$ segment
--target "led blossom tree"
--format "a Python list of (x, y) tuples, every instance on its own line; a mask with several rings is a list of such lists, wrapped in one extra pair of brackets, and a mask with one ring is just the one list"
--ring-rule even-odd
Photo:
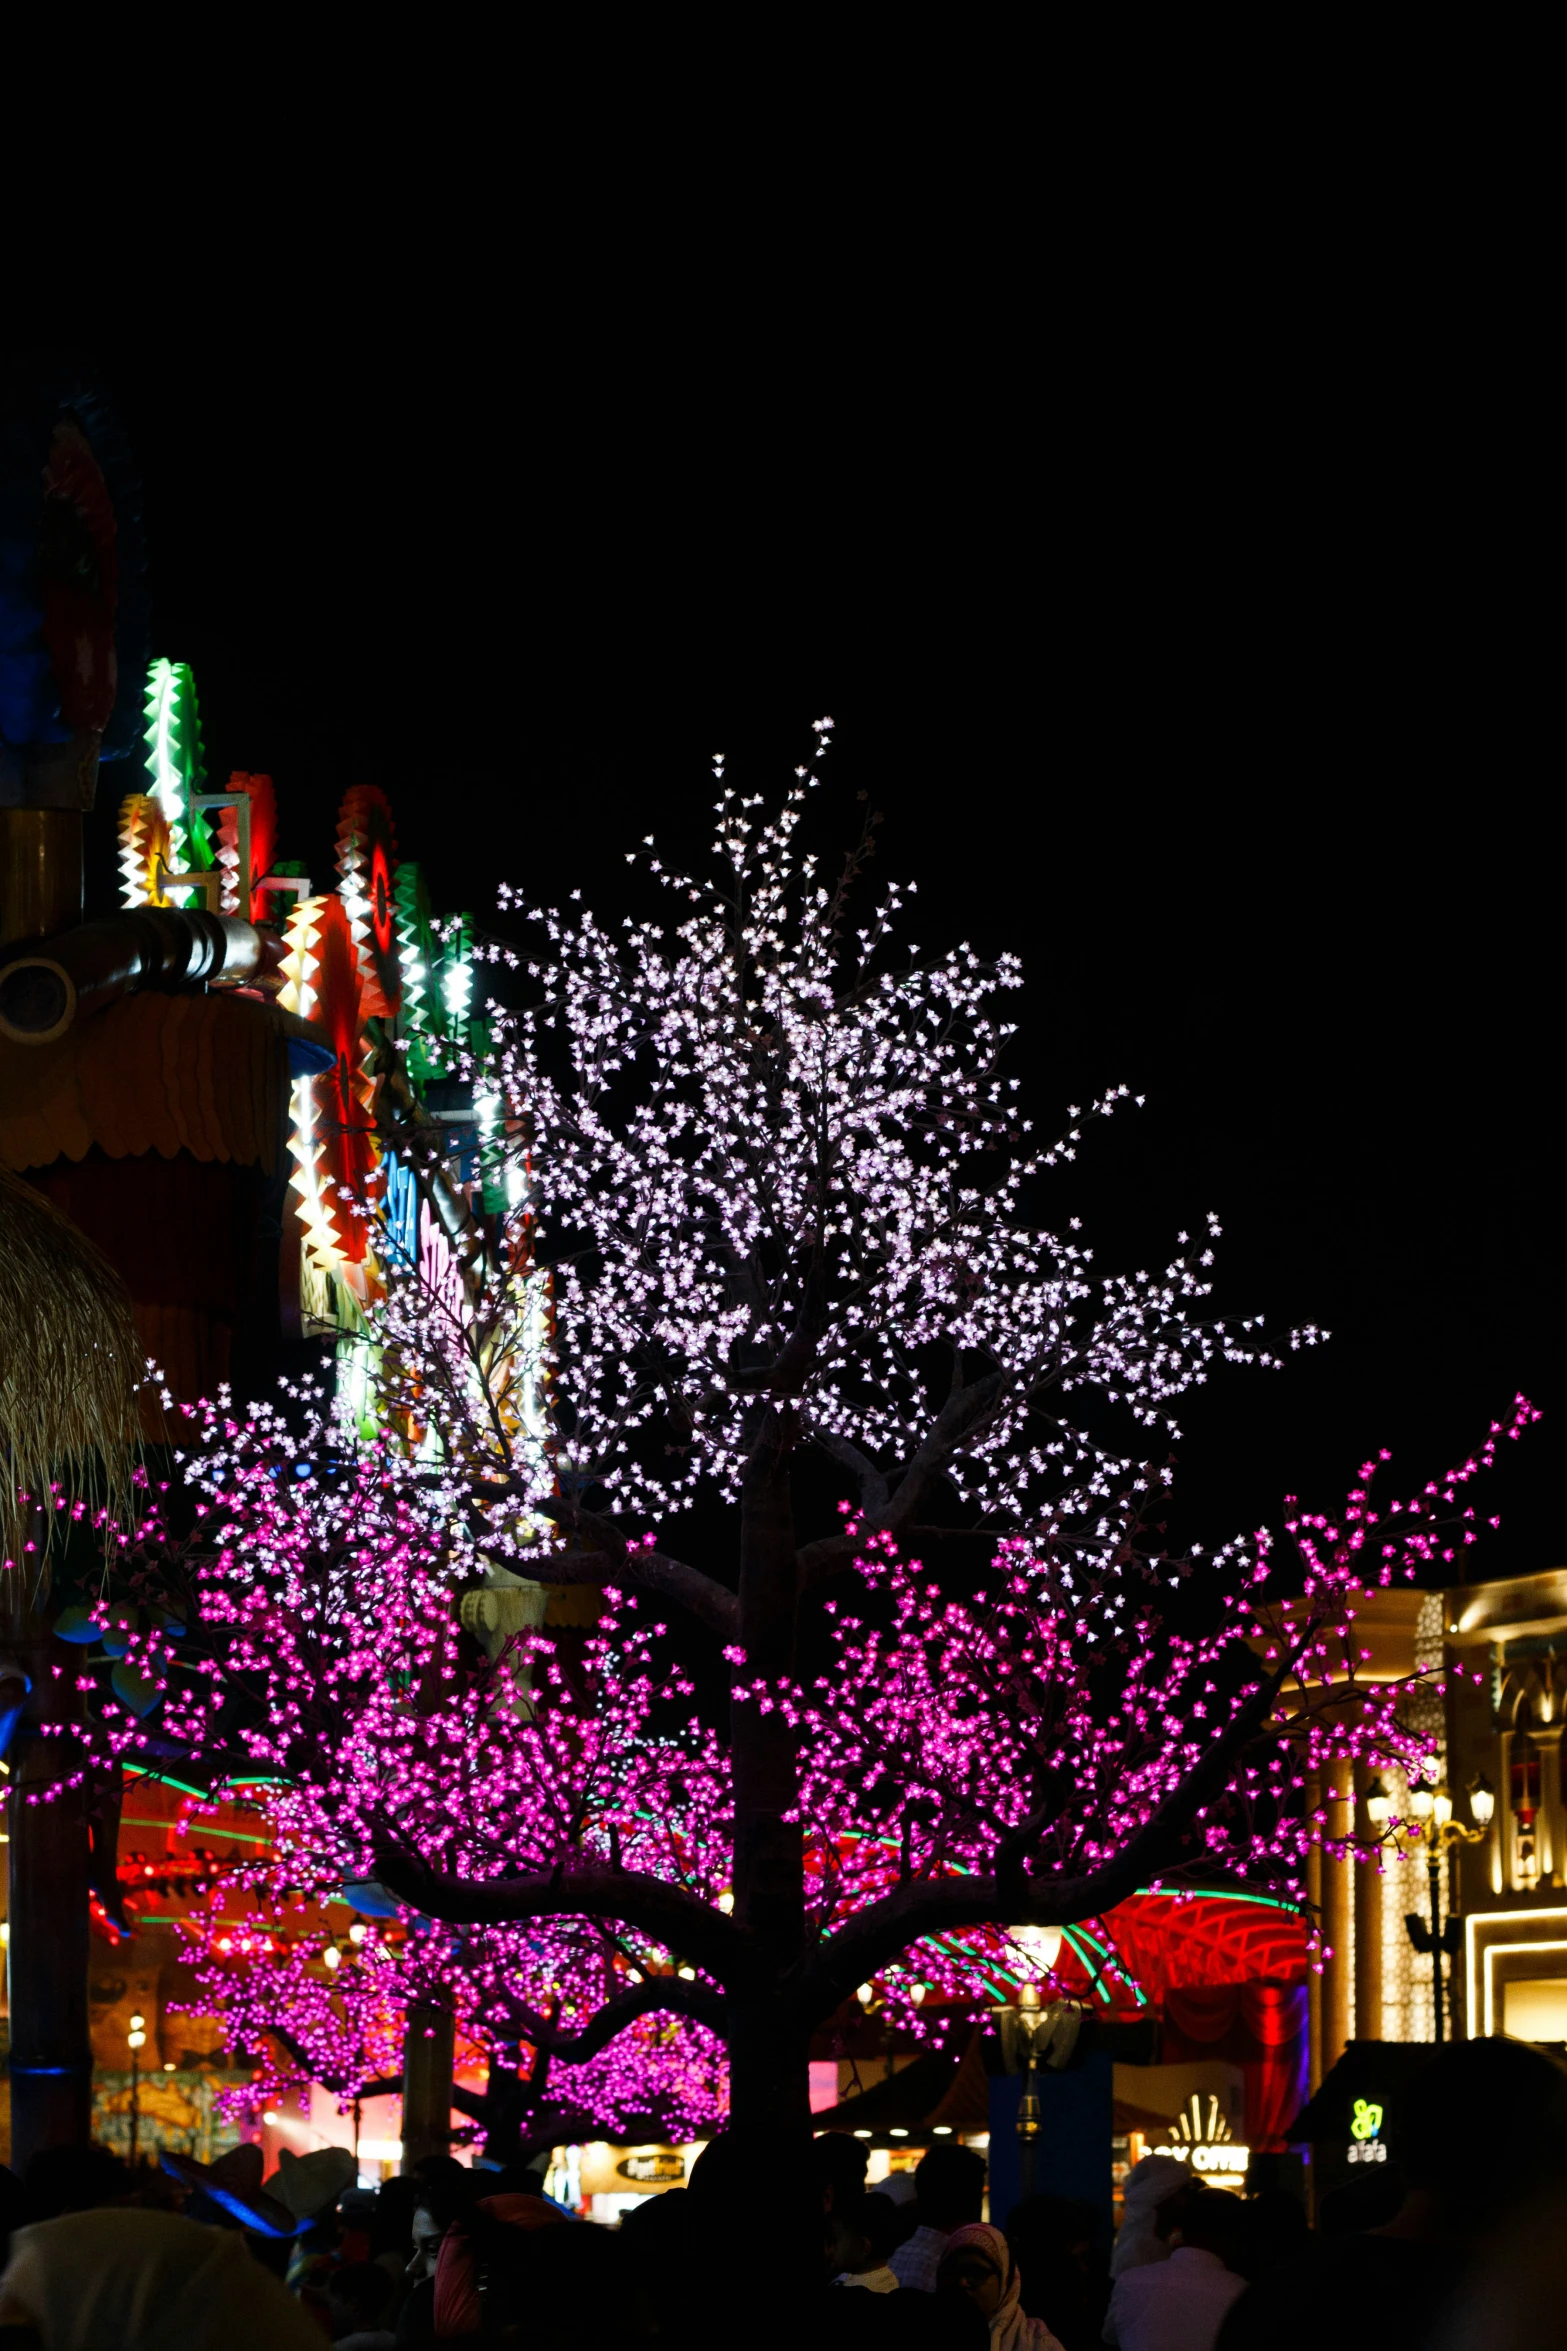
[[(1276, 1724), (1284, 1688), (1348, 1618), (1373, 1515), (1362, 1492), (1341, 1523), (1302, 1527), (1307, 1605), (1261, 1663), (1244, 1641), (1267, 1569), (1259, 1544), (1231, 1544), (1214, 1563), (1233, 1582), (1226, 1624), (1206, 1642), (1163, 1631), (1151, 1603), (1181, 1571), (1152, 1538), (1178, 1399), (1218, 1361), (1271, 1363), (1256, 1326), (1208, 1319), (1210, 1233), (1158, 1273), (1100, 1273), (1082, 1242), (1028, 1221), (1024, 1197), (1078, 1147), (1083, 1125), (1041, 1150), (1015, 1107), (996, 1002), (1020, 983), (1017, 961), (896, 953), (904, 893), (890, 888), (862, 929), (850, 913), (871, 833), (834, 883), (797, 846), (807, 774), (772, 817), (724, 785), (719, 763), (716, 883), (651, 866), (679, 909), (675, 927), (543, 913), (538, 956), (503, 955), (533, 996), (476, 1082), (509, 1115), (520, 1203), (470, 1312), (443, 1318), (417, 1280), (395, 1289), (383, 1323), (391, 1361), (419, 1369), (394, 1400), (440, 1424), (447, 1471), (468, 1477), (477, 1545), (504, 1567), (600, 1584), (677, 1608), (718, 1641), (732, 1677), (721, 1786), (681, 1802), (679, 1775), (659, 1789), (652, 1839), (631, 1817), (564, 1822), (531, 1762), (500, 1836), (390, 1814), (376, 1845), (381, 1878), (423, 1909), (455, 1921), (610, 1918), (686, 1959), (721, 1998), (737, 2119), (802, 2124), (808, 2037), (866, 1975), (900, 1962), (937, 1981), (969, 1964), (942, 1952), (955, 1933), (1084, 1918), (1164, 1870), (1224, 1862), (1299, 1890), (1304, 1771), (1366, 1747), (1405, 1754), (1389, 1697), (1295, 1703), (1287, 1752)], [(512, 1270), (521, 1257), (548, 1274), (552, 1324), (543, 1415), (508, 1410), (494, 1368), (517, 1359), (531, 1295)], [(996, 1566), (944, 1600), (917, 1560), (977, 1535)], [(853, 1493), (851, 1513), (809, 1522), (825, 1470)], [(813, 1612), (833, 1625), (824, 1671), (806, 1672)], [(1409, 1565), (1397, 1538), (1372, 1543), (1376, 1579)], [(723, 1507), (723, 1549), (714, 1554), (699, 1501)], [(1405, 1512), (1398, 1530), (1422, 1556), (1432, 1537)], [(680, 1549), (681, 1520), (707, 1544), (700, 1561)]]
[[(805, 2133), (809, 2039), (873, 1975), (915, 2023), (914, 1986), (977, 2001), (1009, 1928), (1093, 1920), (1139, 1886), (1229, 1869), (1303, 1899), (1307, 1779), (1358, 1757), (1419, 1772), (1422, 1743), (1398, 1724), (1398, 1689), (1359, 1682), (1355, 1598), (1475, 1539), (1465, 1488), (1504, 1433), (1415, 1498), (1377, 1507), (1370, 1464), (1337, 1516), (1290, 1511), (1291, 1569), (1275, 1567), (1266, 1534), (1225, 1543), (1202, 1564), (1223, 1604), (1203, 1637), (1162, 1621), (1159, 1599), (1193, 1564), (1168, 1555), (1158, 1531), (1180, 1398), (1218, 1363), (1274, 1365), (1256, 1324), (1210, 1317), (1211, 1230), (1156, 1274), (1101, 1272), (1086, 1244), (1025, 1212), (1085, 1131), (1040, 1148), (1014, 1103), (994, 1001), (1020, 984), (1016, 962), (895, 955), (896, 888), (860, 930), (849, 919), (870, 835), (831, 887), (796, 845), (808, 778), (771, 819), (719, 783), (720, 884), (655, 870), (681, 910), (677, 929), (550, 914), (498, 1054), (471, 1072), (516, 1205), (452, 1280), (407, 1267), (377, 1316), (390, 1426), (420, 1441), (333, 1463), (332, 1432), (211, 1416), (194, 1473), (209, 1497), (190, 1571), (227, 1645), (176, 1691), (151, 1631), (137, 1655), (166, 1688), (165, 1729), (196, 1748), (237, 1735), (283, 1782), (273, 1799), (287, 1871), (307, 1890), (373, 1874), (417, 1915), (467, 1930), (466, 1967), (539, 2051), (561, 2047), (561, 2020), (528, 1997), (537, 1938), (562, 1933), (571, 1952), (569, 2057), (663, 2016), (708, 2029), (727, 2046), (736, 2127)], [(534, 1626), (488, 1661), (457, 1630), (461, 1593), (522, 1578), (602, 1586), (608, 1610), (580, 1653)], [(705, 1716), (663, 1633), (669, 1609), (716, 1643), (729, 1678), (722, 1728)], [(434, 1202), (440, 1183), (428, 1129), (389, 1119), (385, 1136)]]
[[(725, 2113), (723, 2048), (710, 2030), (650, 2014), (619, 2035), (594, 2031), (599, 1987), (574, 1981), (579, 1954), (564, 1936), (535, 1935), (523, 1949), (498, 1934), (471, 1937), (421, 1921), (424, 1932), (360, 1922), (358, 1942), (343, 1943), (300, 1921), (298, 1903), (279, 1898), (276, 1867), (261, 1863), (228, 1873), (223, 1892), (231, 1901), (242, 1879), (254, 1887), (258, 1907), (242, 1927), (193, 1928), (192, 1964), (202, 1991), (189, 2008), (224, 2020), (227, 2048), (253, 2068), (245, 2087), (221, 2093), (228, 2106), (251, 2114), (305, 2100), (313, 2083), (335, 2094), (343, 2111), (365, 2098), (403, 2092), (403, 2055), (409, 2026), (451, 2012), (460, 2054), (487, 2075), (482, 2092), (456, 2085), (452, 2099), (492, 2163), (525, 2162), (542, 2147), (601, 2136), (691, 2138), (711, 2134)], [(548, 2019), (553, 2049), (541, 2051), (527, 2037)], [(539, 2015), (521, 2003), (525, 1984), (540, 1998)], [(511, 1999), (494, 1997), (496, 1978), (510, 1986)]]
[[(257, 1854), (226, 1869), (211, 1911), (186, 1923), (203, 2012), (224, 2017), (229, 2047), (258, 2068), (236, 2101), (257, 2111), (316, 2081), (344, 2103), (396, 2088), (408, 2018), (449, 2014), (467, 2051), (489, 2062), (485, 2093), (457, 2092), (495, 2160), (517, 2160), (535, 2145), (637, 2127), (687, 2139), (713, 2129), (724, 2114), (724, 2053), (712, 2030), (684, 2012), (690, 1986), (677, 1975), (625, 2034), (603, 2011), (626, 1981), (631, 1945), (568, 1919), (516, 1929), (444, 1927), (432, 1920), (362, 1919), (349, 1939), (330, 1929), (324, 1909), (357, 1877), (387, 1790), (417, 1776), (449, 1810), (494, 1802), (514, 1743), (536, 1710), (510, 1659), (491, 1659), (460, 1633), (452, 1596), (475, 1579), (472, 1546), (461, 1538), (457, 1495), (379, 1449), (345, 1454), (334, 1416), (308, 1414), (303, 1438), (265, 1404), (243, 1425), (205, 1408), (188, 1474), (210, 1494), (183, 1538), (171, 1533), (162, 1500), (151, 1500), (119, 1556), (118, 1596), (99, 1610), (129, 1645), (120, 1687), (139, 1698), (103, 1697), (100, 1734), (117, 1764), (192, 1756), (216, 1782), (237, 1774), (270, 1830)], [(600, 1640), (576, 1661), (575, 1688), (598, 1718), (591, 1727), (554, 1707), (534, 1763), (560, 1797), (573, 1775), (586, 1805), (600, 1753), (638, 1747), (638, 1699), (617, 1694), (621, 1657)], [(649, 1787), (668, 1766), (649, 1744), (637, 1767)], [(662, 1955), (641, 1953), (652, 1977)]]

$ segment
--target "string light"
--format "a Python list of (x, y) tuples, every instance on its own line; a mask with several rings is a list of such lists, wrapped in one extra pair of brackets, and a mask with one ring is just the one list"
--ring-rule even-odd
[[(674, 2138), (702, 2136), (725, 2110), (718, 1995), (751, 1968), (729, 1739), (704, 1717), (665, 1622), (672, 1600), (717, 1632), (730, 1672), (731, 1729), (774, 1717), (788, 1735), (804, 1941), (787, 1959), (828, 2012), (850, 1993), (919, 2040), (992, 2003), (999, 1973), (1050, 1974), (1058, 1954), (1004, 1925), (1107, 1873), (1168, 1817), (1179, 1867), (1221, 1868), (1301, 1903), (1309, 1849), (1343, 1851), (1301, 1801), (1307, 1778), (1365, 1762), (1419, 1779), (1428, 1755), (1398, 1718), (1404, 1685), (1367, 1683), (1354, 1620), (1363, 1594), (1452, 1559), (1476, 1537), (1463, 1489), (1536, 1414), (1521, 1397), (1475, 1455), (1413, 1497), (1373, 1502), (1374, 1461), (1336, 1513), (1286, 1512), (1290, 1579), (1266, 1530), (1176, 1557), (1159, 1534), (1179, 1401), (1221, 1365), (1279, 1366), (1256, 1318), (1212, 1314), (1213, 1218), (1156, 1272), (1103, 1271), (1078, 1231), (1028, 1222), (1024, 1203), (1131, 1099), (1116, 1086), (1040, 1145), (1015, 1103), (995, 1001), (1021, 984), (1016, 958), (894, 956), (906, 893), (890, 887), (858, 931), (796, 837), (809, 776), (775, 813), (721, 785), (718, 886), (646, 862), (681, 907), (677, 928), (544, 912), (530, 1008), (495, 1017), (495, 1046), (456, 1062), (482, 1086), (486, 1150), (505, 1157), (505, 1247), (431, 1269), (394, 1261), (366, 1319), (389, 1423), (424, 1429), (418, 1448), (358, 1440), (316, 1392), (236, 1414), (227, 1393), (196, 1411), (183, 1471), (202, 1503), (195, 1535), (176, 1539), (155, 1505), (128, 1535), (143, 1590), (211, 1629), (211, 1651), (181, 1674), (156, 1621), (131, 1633), (125, 1664), (158, 1692), (162, 1733), (229, 1770), (263, 1777), (271, 1846), (228, 1878), (255, 1901), (244, 1928), (200, 1929), (202, 1979), (270, 2099), (305, 2073), (346, 2095), (396, 2069), (409, 2006), (444, 2006), (474, 2050), (537, 2048), (542, 2016), (568, 2036), (628, 1992), (641, 2012), (594, 2057), (551, 2065), (550, 2097), (579, 2098), (607, 2132), (657, 2106)], [(823, 1655), (782, 1670), (745, 1651), (731, 1583), (676, 1557), (680, 1516), (701, 1493), (735, 1504), (757, 1448), (829, 1461), (855, 1495), (803, 1555), (827, 1626)], [(500, 1572), (603, 1587), (603, 1614), (569, 1656), (537, 1625), (483, 1655), (459, 1629), (459, 1599)], [(347, 1930), (354, 1962), (333, 1967), (297, 1912), (395, 1874), (403, 1855), (430, 1911), (505, 1880), (512, 1914), (478, 1925), (415, 1914)], [(920, 1507), (940, 1489), (997, 1532), (988, 1567), (942, 1582), (921, 1558)], [(1202, 1560), (1223, 1603), (1217, 1628), (1199, 1636), (1163, 1620), (1158, 1599)], [(673, 1888), (694, 1948), (656, 1936), (628, 1887)], [(110, 1698), (89, 1738), (123, 1761), (147, 1734)], [(1191, 1777), (1224, 1739), (1224, 1767), (1200, 1793)]]

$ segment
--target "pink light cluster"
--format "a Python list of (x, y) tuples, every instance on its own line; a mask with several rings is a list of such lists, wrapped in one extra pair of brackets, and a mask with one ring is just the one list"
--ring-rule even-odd
[[(134, 1635), (131, 1663), (164, 1688), (160, 1730), (242, 1773), (276, 1775), (258, 1795), (273, 1833), (269, 1851), (230, 1873), (281, 1950), (238, 1966), (207, 1937), (200, 1974), (241, 2047), (268, 2058), (258, 2097), (311, 2077), (344, 2096), (398, 2068), (403, 2017), (414, 2000), (450, 2006), (476, 2046), (526, 2045), (530, 2018), (570, 2032), (641, 1977), (677, 1969), (684, 1955), (600, 1913), (462, 1929), (402, 1913), (327, 1973), (320, 1906), (374, 1873), (377, 1844), (388, 1835), (430, 1867), (472, 1881), (612, 1869), (660, 1879), (721, 1908), (732, 1887), (730, 1783), (724, 1741), (700, 1719), (661, 1620), (630, 1594), (607, 1590), (605, 1616), (569, 1666), (546, 1634), (521, 1635), (493, 1664), (460, 1640), (455, 1602), (475, 1563), (453, 1493), (386, 1447), (333, 1457), (331, 1422), (317, 1418), (301, 1443), (268, 1411), (243, 1424), (212, 1408), (191, 1473), (208, 1495), (193, 1539), (172, 1543), (150, 1512), (129, 1554), (144, 1594), (225, 1634), (192, 1672), (156, 1623)], [(1305, 1856), (1324, 1828), (1303, 1806), (1305, 1783), (1364, 1761), (1420, 1775), (1426, 1750), (1398, 1718), (1406, 1685), (1365, 1683), (1353, 1622), (1361, 1593), (1413, 1573), (1446, 1543), (1440, 1515), (1533, 1413), (1520, 1398), (1511, 1422), (1445, 1481), (1376, 1510), (1369, 1463), (1341, 1514), (1293, 1518), (1300, 1592), (1270, 1604), (1276, 1569), (1266, 1540), (1230, 1547), (1231, 1593), (1218, 1629), (1200, 1637), (1169, 1628), (1147, 1596), (1122, 1626), (1070, 1598), (1020, 1539), (1003, 1543), (981, 1591), (957, 1597), (884, 1534), (863, 1535), (854, 1579), (829, 1600), (831, 1663), (808, 1680), (735, 1674), (736, 1702), (785, 1715), (798, 1734), (800, 1850), (809, 1934), (825, 1943), (904, 1882), (984, 1874), (1033, 1814), (1046, 1813), (1017, 1876), (1018, 1906), (1044, 1882), (1081, 1879), (1133, 1846), (1243, 1709), (1267, 1698), (1254, 1730), (1196, 1816), (1184, 1877), (1220, 1869), (1303, 1902)], [(553, 2075), (611, 2128), (657, 2104), (690, 2135), (712, 2126), (723, 2098), (721, 2045), (700, 2022), (644, 2018), (592, 2060)], [(988, 2004), (1020, 1956), (1002, 1919), (917, 1940), (877, 1977), (890, 2014), (918, 2037)], [(134, 1761), (143, 1725), (106, 1698), (100, 1735), (110, 1754)], [(517, 1666), (526, 1657), (533, 1698), (519, 1706)], [(288, 2063), (266, 2040), (280, 2026), (294, 2046)]]

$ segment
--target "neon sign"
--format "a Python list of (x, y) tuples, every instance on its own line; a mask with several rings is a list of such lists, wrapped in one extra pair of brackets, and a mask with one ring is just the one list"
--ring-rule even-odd
[(1190, 2164), (1193, 2171), (1204, 2174), (1239, 2175), (1249, 2170), (1250, 2146), (1239, 2142), (1203, 2143), (1188, 2145), (1177, 2141), (1151, 2149), (1152, 2153)]
[(684, 2155), (676, 2149), (661, 2149), (631, 2154), (616, 2166), (618, 2174), (632, 2182), (670, 2184), (683, 2181), (686, 2175)]
[(1354, 2101), (1353, 2117), (1350, 2127), (1352, 2137), (1358, 2141), (1364, 2141), (1376, 2138), (1380, 2132), (1384, 2111), (1381, 2105), (1358, 2098)]
[(1150, 2150), (1188, 2164), (1195, 2173), (1237, 2178), (1249, 2171), (1250, 2147), (1229, 2138), (1229, 2125), (1219, 2110), (1217, 2097), (1209, 2093), (1207, 2113), (1204, 2117), (1199, 2094), (1193, 2093), (1189, 2107), (1172, 2119), (1169, 2143)]

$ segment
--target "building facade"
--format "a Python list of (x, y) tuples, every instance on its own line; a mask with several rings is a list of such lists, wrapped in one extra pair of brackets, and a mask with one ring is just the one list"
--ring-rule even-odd
[(1408, 1821), (1417, 1813), (1416, 1795), (1401, 1774), (1361, 1771), (1310, 1791), (1331, 1843), (1348, 1842), (1351, 1854), (1314, 1857), (1311, 1892), (1320, 1905), (1326, 1955), (1309, 1980), (1313, 2090), (1352, 2041), (1431, 2042), (1436, 2036), (1436, 1969), (1441, 1968), (1444, 2038), (1503, 2033), (1534, 2041), (1567, 2043), (1567, 1813), (1561, 1779), (1567, 1694), (1567, 1568), (1439, 1592), (1393, 1591), (1368, 1596), (1359, 1617), (1368, 1678), (1386, 1683), (1422, 1670), (1433, 1678), (1409, 1697), (1408, 1718), (1429, 1735), (1451, 1811), (1451, 1837), (1437, 1860), (1438, 1901), (1447, 1950), (1417, 1949), (1406, 1921), (1431, 1929), (1430, 1851), (1426, 1842), (1387, 1839), (1368, 1807), (1383, 1795), (1392, 1819)]

